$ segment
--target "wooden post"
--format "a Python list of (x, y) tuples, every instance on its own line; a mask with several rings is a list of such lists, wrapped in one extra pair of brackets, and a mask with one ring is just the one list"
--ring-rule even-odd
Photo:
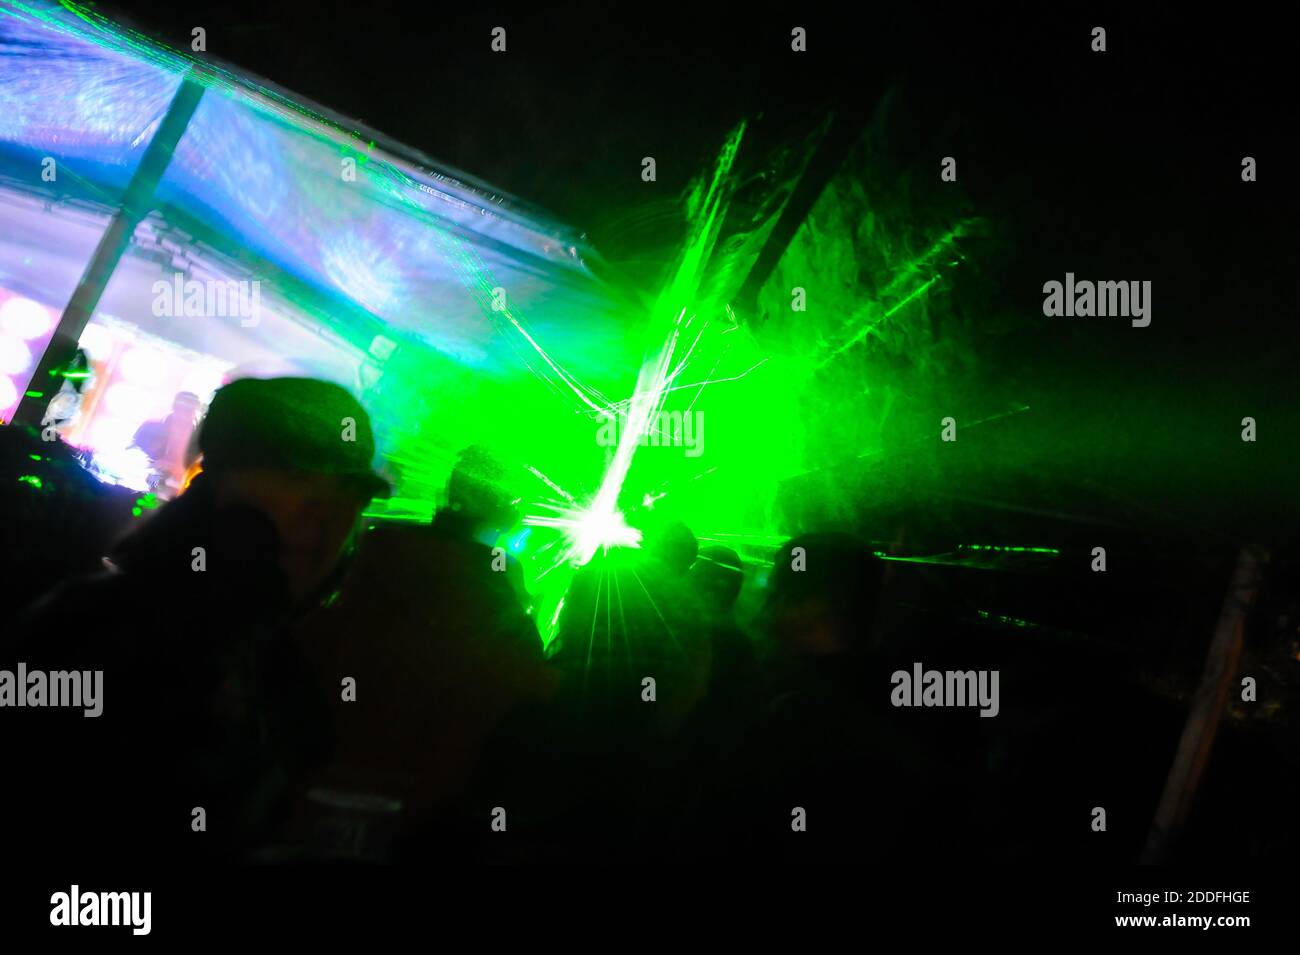
[(1140, 864), (1161, 864), (1166, 860), (1190, 813), (1193, 800), (1208, 763), (1229, 694), (1234, 688), (1242, 650), (1245, 619), (1256, 598), (1270, 555), (1267, 549), (1245, 545), (1239, 552), (1233, 574), (1208, 651), (1201, 681), (1192, 700), (1190, 709), (1145, 846), (1139, 859)]

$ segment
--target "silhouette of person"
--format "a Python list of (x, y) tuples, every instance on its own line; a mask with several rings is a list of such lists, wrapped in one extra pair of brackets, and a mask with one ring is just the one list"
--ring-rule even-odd
[(329, 752), (328, 711), (287, 633), (291, 622), (318, 604), (371, 496), (387, 493), (387, 482), (370, 469), (375, 447), (366, 410), (341, 387), (312, 379), (239, 380), (217, 391), (198, 437), (206, 468), (183, 495), (165, 505), (112, 551), (108, 570), (68, 581), (43, 598), (26, 616), (13, 655), (30, 669), (102, 671), (103, 715), (92, 719), (29, 710), (25, 712), (33, 780), (46, 782), (45, 791), (30, 793), (42, 810), (30, 833), (45, 852), (57, 849), (77, 859), (117, 852), (136, 858), (239, 857), (269, 839), (286, 814), (296, 783)]
[(338, 756), (323, 778), (333, 788), (379, 794), (402, 803), (403, 809), (392, 851), (402, 853), (425, 838), (447, 849), (446, 828), (454, 825), (486, 740), (520, 706), (547, 700), (554, 691), (558, 676), (544, 662), (537, 626), (525, 610), (521, 569), (503, 551), (489, 546), (515, 519), (506, 466), (482, 448), (469, 448), (460, 455), (448, 482), (448, 504), (427, 524), (380, 524), (364, 535), (339, 602), (315, 621), (311, 639), (325, 671), (354, 675), (359, 689), (356, 702), (334, 704), (343, 722)]
[(201, 409), (201, 403), (197, 395), (189, 392), (179, 392), (174, 398), (171, 412), (165, 418), (143, 422), (135, 432), (130, 447), (141, 449), (149, 458), (155, 469), (163, 475), (167, 483), (176, 487), (191, 463), (195, 450), (192, 439)]
[(726, 852), (795, 861), (848, 861), (872, 853), (959, 845), (961, 835), (954, 823), (966, 809), (936, 747), (912, 713), (891, 709), (889, 668), (872, 653), (869, 639), (883, 580), (883, 563), (866, 544), (846, 533), (808, 534), (788, 541), (777, 553), (762, 617), (777, 650), (766, 660), (766, 701), (720, 763), (714, 778), (718, 788), (704, 818), (720, 818), (721, 806), (730, 807), (722, 840)]
[(752, 669), (755, 661), (752, 644), (735, 622), (734, 608), (744, 583), (743, 564), (736, 550), (720, 545), (711, 545), (701, 550), (690, 571), (690, 576), (701, 604), (702, 611), (713, 632), (714, 684), (731, 682), (742, 683), (752, 678)]

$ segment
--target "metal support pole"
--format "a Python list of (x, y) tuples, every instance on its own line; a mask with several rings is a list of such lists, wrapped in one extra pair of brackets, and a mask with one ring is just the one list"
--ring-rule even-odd
[(752, 315), (760, 290), (770, 276), (813, 207), (846, 158), (865, 127), (867, 119), (866, 111), (859, 107), (846, 107), (837, 112), (789, 198), (736, 297), (737, 304), (745, 315)]
[(63, 312), (53, 336), (37, 365), (27, 389), (14, 414), (13, 423), (41, 426), (49, 403), (62, 385), (62, 374), (75, 355), (81, 335), (95, 310), (140, 221), (152, 210), (155, 191), (203, 95), (205, 87), (188, 74), (181, 84), (124, 193), (118, 210), (110, 222)]

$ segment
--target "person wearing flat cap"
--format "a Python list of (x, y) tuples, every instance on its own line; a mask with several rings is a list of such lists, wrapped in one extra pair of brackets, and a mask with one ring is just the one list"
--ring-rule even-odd
[[(144, 520), (106, 559), (104, 572), (67, 581), (26, 612), (18, 646), (6, 648), (33, 669), (103, 671), (103, 713), (96, 719), (49, 717), (33, 722), (27, 747), (44, 768), (25, 777), (44, 787), (30, 796), (35, 816), (28, 830), (37, 844), (85, 860), (120, 853), (151, 859), (243, 859), (272, 840), (301, 781), (327, 758), (333, 744), (327, 703), (288, 634), (290, 625), (320, 603), (372, 496), (389, 494), (388, 483), (372, 469), (375, 443), (368, 414), (355, 398), (339, 385), (306, 378), (238, 379), (217, 391), (197, 435), (204, 468), (184, 493)], [(73, 764), (60, 757), (71, 748), (84, 756)]]
[(355, 529), (361, 510), (372, 497), (389, 495), (389, 483), (371, 468), (376, 446), (367, 412), (353, 396), (338, 385), (308, 378), (241, 379), (224, 386), (215, 395), (197, 436), (203, 471), (214, 492), (218, 503), (250, 506), (272, 520), (278, 540), (279, 565), (295, 604), (310, 602), (341, 557), (341, 551)]

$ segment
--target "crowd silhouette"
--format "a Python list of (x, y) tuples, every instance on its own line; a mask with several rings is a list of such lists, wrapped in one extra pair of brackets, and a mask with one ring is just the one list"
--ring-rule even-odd
[[(803, 533), (756, 563), (668, 518), (646, 528), (642, 547), (603, 550), (576, 572), (545, 648), (520, 566), (491, 543), (518, 518), (509, 468), (483, 447), (465, 448), (452, 468), (445, 504), (425, 522), (365, 524), (360, 513), (388, 484), (371, 469), (375, 446), (367, 411), (342, 388), (307, 378), (236, 381), (219, 390), (197, 432), (203, 470), (179, 497), (128, 523), (130, 532), (113, 541), (134, 496), (95, 483), (66, 448), (19, 427), (0, 428), (6, 474), (8, 618), (0, 667), (104, 672), (104, 712), (91, 720), (78, 711), (13, 710), (14, 759), (26, 782), (6, 795), (20, 848), (90, 860), (114, 856), (173, 861), (387, 863), (689, 860), (824, 861), (1021, 854), (1032, 851), (1034, 804), (1007, 795), (1024, 780), (1023, 723), (980, 720), (974, 712), (900, 710), (890, 705), (890, 672), (917, 659), (915, 645), (897, 644), (877, 625), (885, 584), (884, 563), (867, 543), (846, 532)], [(1116, 763), (1144, 795), (1158, 791), (1161, 766)], [(1044, 791), (1069, 768), (1036, 779)], [(1142, 835), (1135, 824), (1122, 851)]]

